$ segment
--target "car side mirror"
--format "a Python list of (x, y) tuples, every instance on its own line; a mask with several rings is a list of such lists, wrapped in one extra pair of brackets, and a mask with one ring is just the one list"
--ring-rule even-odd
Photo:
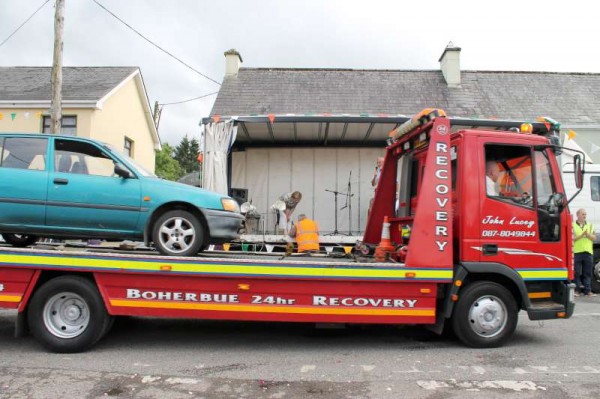
[(550, 209), (551, 213), (557, 212), (558, 213), (562, 212), (566, 204), (566, 196), (562, 193), (555, 193), (551, 196), (550, 203)]
[(119, 176), (126, 179), (129, 178), (133, 177), (130, 171), (121, 164), (119, 163), (115, 163), (114, 169), (114, 173)]

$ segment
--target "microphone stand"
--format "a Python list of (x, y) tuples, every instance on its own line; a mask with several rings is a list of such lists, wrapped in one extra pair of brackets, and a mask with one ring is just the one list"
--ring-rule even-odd
[(347, 207), (349, 210), (349, 225), (348, 236), (352, 236), (352, 216), (351, 197), (355, 194), (352, 194), (351, 189), (351, 177), (352, 171), (350, 171), (349, 175), (348, 186), (347, 184), (346, 202), (344, 206), (345, 207), (340, 208), (341, 210)]

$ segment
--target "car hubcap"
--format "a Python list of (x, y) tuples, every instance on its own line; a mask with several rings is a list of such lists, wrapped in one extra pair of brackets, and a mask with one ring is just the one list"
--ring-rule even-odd
[(161, 225), (159, 238), (161, 245), (165, 248), (174, 253), (180, 253), (189, 249), (191, 245), (193, 245), (195, 238), (195, 230), (192, 224), (186, 219), (179, 217), (175, 217), (167, 220)]
[(469, 312), (469, 320), (472, 330), (478, 335), (482, 337), (493, 337), (498, 334), (505, 328), (507, 321), (507, 310), (503, 302), (494, 296), (483, 296), (473, 303)]
[(84, 332), (90, 320), (88, 307), (82, 297), (74, 293), (61, 293), (52, 297), (46, 304), (43, 311), (44, 321), (47, 330), (54, 335), (61, 338), (73, 338), (78, 336)]

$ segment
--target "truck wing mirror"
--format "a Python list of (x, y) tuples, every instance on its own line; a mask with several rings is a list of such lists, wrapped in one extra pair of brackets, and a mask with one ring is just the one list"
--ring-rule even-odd
[(114, 169), (114, 173), (119, 176), (126, 179), (127, 178), (131, 178), (133, 177), (130, 171), (121, 164), (119, 163), (115, 163)]
[(573, 159), (574, 169), (574, 174), (575, 184), (577, 189), (581, 189), (583, 186), (583, 174), (584, 172), (582, 168), (582, 159), (580, 155), (581, 154), (576, 154)]

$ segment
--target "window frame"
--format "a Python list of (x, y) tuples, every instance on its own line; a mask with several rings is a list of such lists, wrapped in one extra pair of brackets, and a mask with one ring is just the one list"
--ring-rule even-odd
[[(126, 136), (124, 136), (124, 152), (128, 157), (133, 158), (134, 154), (134, 144), (135, 144), (134, 140), (133, 140)], [(129, 143), (129, 147), (128, 145)]]
[[(67, 136), (77, 136), (77, 115), (63, 115), (61, 118), (61, 123), (60, 134)], [(42, 134), (51, 134), (50, 130), (51, 126), (51, 115), (42, 115)], [(64, 124), (65, 118), (74, 120), (74, 124)], [(66, 128), (73, 128), (74, 132), (70, 134), (62, 131)], [(46, 126), (47, 120), (48, 122), (48, 126)], [(48, 131), (45, 131), (47, 127)]]

